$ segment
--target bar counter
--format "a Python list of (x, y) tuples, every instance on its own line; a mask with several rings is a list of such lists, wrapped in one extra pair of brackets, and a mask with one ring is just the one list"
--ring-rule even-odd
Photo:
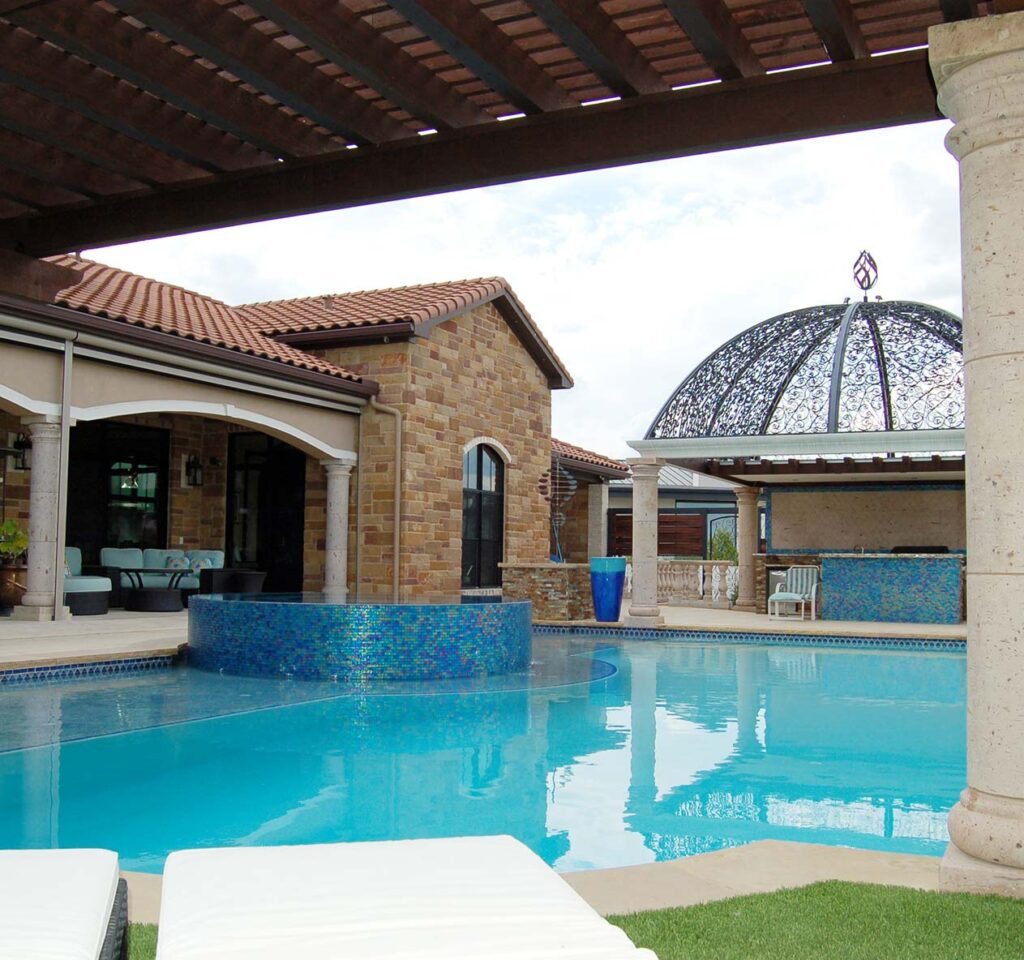
[(824, 619), (920, 623), (959, 623), (962, 619), (963, 565), (965, 556), (958, 554), (829, 553), (821, 555), (822, 590), (824, 603), (822, 614)]

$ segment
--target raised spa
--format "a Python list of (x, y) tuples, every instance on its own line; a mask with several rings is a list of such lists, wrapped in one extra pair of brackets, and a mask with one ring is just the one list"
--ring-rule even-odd
[(530, 665), (532, 608), (529, 602), (453, 604), (380, 604), (331, 602), (316, 594), (264, 595), (199, 595), (189, 600), (189, 661), (194, 667), (236, 675), (276, 677), (356, 683), (371, 681), (428, 680), (497, 675), (522, 671)]

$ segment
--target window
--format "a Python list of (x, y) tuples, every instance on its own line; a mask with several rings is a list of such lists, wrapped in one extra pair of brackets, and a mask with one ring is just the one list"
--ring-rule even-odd
[(463, 464), (463, 497), (462, 588), (495, 587), (500, 586), (501, 580), (498, 564), (502, 561), (504, 464), (494, 449), (485, 445), (477, 445), (466, 453)]

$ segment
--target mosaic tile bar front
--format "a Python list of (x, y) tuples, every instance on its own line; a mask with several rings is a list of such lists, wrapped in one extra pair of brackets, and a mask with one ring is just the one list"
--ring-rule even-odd
[(961, 556), (957, 555), (849, 555), (824, 555), (821, 560), (824, 598), (823, 618), (837, 620), (951, 624), (961, 622), (962, 598)]
[(197, 668), (237, 675), (281, 677), (354, 683), (388, 680), (429, 680), (506, 674), (525, 670), (530, 664), (532, 612), (529, 602), (415, 605), (355, 604), (239, 599), (200, 595), (189, 600), (189, 663)]

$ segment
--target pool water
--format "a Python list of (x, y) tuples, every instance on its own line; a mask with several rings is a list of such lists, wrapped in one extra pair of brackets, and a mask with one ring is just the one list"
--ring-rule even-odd
[(102, 846), (119, 851), (124, 870), (159, 871), (170, 850), (211, 845), (272, 844), (509, 833), (521, 839), (559, 870), (601, 868), (669, 859), (768, 838), (938, 855), (946, 846), (946, 816), (965, 780), (965, 659), (957, 654), (685, 643), (624, 642), (620, 644), (537, 637), (532, 673), (488, 680), (340, 688), (333, 684), (219, 676), (185, 668), (128, 677), (0, 690), (0, 847)]

